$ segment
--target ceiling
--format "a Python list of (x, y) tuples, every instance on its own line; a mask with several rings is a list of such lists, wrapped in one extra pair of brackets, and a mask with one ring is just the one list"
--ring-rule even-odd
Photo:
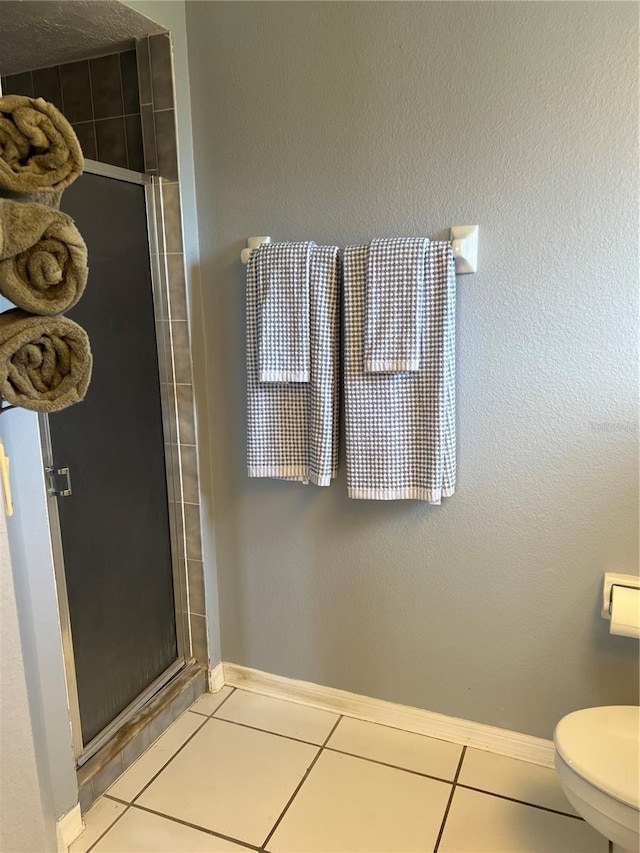
[(127, 48), (135, 38), (166, 31), (162, 27), (117, 0), (1, 0), (0, 5), (0, 74), (5, 75), (40, 68)]

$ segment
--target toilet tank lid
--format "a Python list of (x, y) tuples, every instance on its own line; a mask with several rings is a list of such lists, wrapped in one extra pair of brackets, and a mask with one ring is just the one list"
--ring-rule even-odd
[(554, 736), (556, 749), (560, 756), (573, 770), (587, 781), (614, 798), (635, 808), (640, 808), (640, 708), (633, 706), (604, 706), (576, 711), (564, 717), (557, 725)]

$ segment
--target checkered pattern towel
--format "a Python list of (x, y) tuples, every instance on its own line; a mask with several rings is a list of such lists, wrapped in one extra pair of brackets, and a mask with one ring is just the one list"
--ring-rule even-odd
[(260, 378), (261, 382), (309, 382), (309, 281), (311, 249), (316, 243), (306, 242), (291, 243), (265, 243), (252, 253), (257, 276), (263, 296), (259, 321), (259, 347), (258, 351)]
[(418, 371), (420, 363), (420, 345), (422, 332), (424, 289), (425, 255), (428, 242), (427, 238), (396, 238), (392, 239), (376, 239), (370, 244), (367, 262), (366, 314), (364, 361), (365, 371), (374, 373)]
[(309, 322), (309, 382), (272, 383), (260, 381), (258, 363), (260, 314), (265, 300), (265, 293), (257, 275), (258, 252), (252, 252), (247, 267), (247, 407), (248, 411), (247, 452), (248, 473), (250, 477), (270, 477), (328, 486), (337, 473), (338, 447), (338, 247), (313, 246), (310, 253)]
[(417, 499), (440, 505), (442, 496), (451, 496), (455, 488), (455, 265), (450, 242), (429, 242), (426, 249), (424, 284), (423, 322), (419, 371), (389, 374), (364, 372), (364, 351), (366, 308), (366, 280), (369, 246), (348, 246), (344, 253), (345, 325), (345, 385), (348, 495), (357, 499)]

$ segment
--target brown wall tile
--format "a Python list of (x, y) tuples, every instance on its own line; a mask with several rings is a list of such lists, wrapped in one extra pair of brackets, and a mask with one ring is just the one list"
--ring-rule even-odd
[(179, 439), (181, 444), (196, 445), (194, 406), (193, 390), (191, 385), (176, 385), (176, 391), (178, 411), (179, 431)]
[(125, 114), (132, 114), (140, 112), (140, 100), (136, 54), (135, 49), (123, 52), (119, 54), (121, 74), (124, 109)]
[(149, 37), (149, 45), (151, 65), (151, 76), (154, 110), (161, 110), (173, 107), (173, 83), (171, 45), (169, 35), (161, 34)]
[(154, 111), (154, 115), (156, 135), (156, 145), (158, 160), (158, 169), (160, 175), (170, 181), (178, 181), (177, 147), (174, 109), (168, 109), (160, 111)]
[(182, 242), (181, 221), (180, 194), (179, 185), (176, 183), (163, 182), (162, 187), (163, 206), (164, 210), (165, 238), (165, 251), (168, 253), (181, 253), (183, 249)]
[(145, 168), (141, 120), (140, 114), (125, 115), (125, 125), (128, 165), (129, 169), (140, 172), (144, 172)]
[(120, 63), (118, 54), (113, 54), (89, 60), (94, 113), (95, 120), (121, 116), (124, 114)]
[(202, 616), (193, 614), (190, 618), (192, 637), (193, 654), (197, 661), (208, 666), (208, 649), (207, 638), (206, 619)]
[(11, 94), (24, 95), (30, 97), (34, 97), (33, 88), (32, 72), (25, 72), (20, 74), (10, 75), (2, 78), (2, 88), (3, 94), (7, 95)]
[(201, 561), (192, 560), (188, 560), (187, 565), (189, 588), (189, 602), (190, 612), (200, 615), (206, 616), (205, 594), (203, 564)]
[(124, 117), (99, 120), (95, 122), (96, 132), (97, 152), (99, 161), (105, 163), (126, 168), (128, 164), (126, 142), (126, 137)]
[(173, 345), (174, 367), (174, 378), (177, 383), (191, 384), (192, 380), (192, 373), (191, 356), (188, 324), (186, 320), (172, 321), (171, 322), (171, 329)]
[(52, 103), (62, 112), (64, 112), (60, 74), (59, 66), (34, 70), (32, 73), (34, 97), (42, 97), (47, 101)]
[(184, 501), (190, 503), (198, 503), (200, 502), (197, 462), (197, 452), (195, 446), (187, 445), (180, 446), (182, 470)]
[(93, 112), (88, 60), (60, 65), (60, 72), (65, 116), (72, 123), (93, 120)]
[(186, 541), (186, 554), (188, 560), (202, 561), (202, 556), (201, 534), (200, 521), (200, 506), (193, 504), (184, 504), (184, 510)]
[(78, 138), (84, 157), (93, 160), (97, 160), (97, 150), (95, 132), (95, 123), (92, 121), (73, 124), (72, 126)]
[(149, 38), (145, 37), (136, 41), (136, 56), (140, 103), (141, 105), (152, 104), (151, 71), (149, 51)]
[(146, 173), (156, 173), (158, 166), (156, 144), (155, 123), (152, 105), (141, 105), (141, 118), (143, 142), (145, 167)]
[(169, 286), (169, 297), (171, 318), (175, 320), (186, 320), (188, 316), (187, 309), (187, 302), (186, 285), (184, 263), (184, 256), (181, 254), (171, 254), (167, 256), (167, 263)]

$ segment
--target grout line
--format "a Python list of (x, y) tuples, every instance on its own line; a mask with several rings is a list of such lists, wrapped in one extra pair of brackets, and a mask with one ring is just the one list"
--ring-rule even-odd
[(118, 55), (117, 63), (118, 69), (118, 74), (120, 82), (120, 93), (123, 109), (122, 117), (125, 145), (125, 155), (127, 166), (127, 168), (131, 168), (129, 160), (129, 143), (126, 125), (124, 106), (124, 86), (120, 56)]
[[(338, 720), (321, 748), (329, 751), (372, 763), (449, 785), (455, 784), (459, 787), (496, 797), (575, 819), (582, 820), (580, 816), (505, 795), (462, 783), (456, 781), (460, 771), (460, 767), (466, 746), (462, 747), (463, 751), (453, 780), (404, 767), (332, 747), (326, 744), (337, 726)], [(231, 692), (208, 718), (218, 719), (224, 722), (284, 738), (296, 742), (315, 747), (319, 747), (319, 744), (248, 724), (217, 716), (219, 710), (232, 695)], [(418, 736), (431, 737), (420, 733), (410, 732)], [(395, 727), (384, 726), (395, 730), (406, 731)], [(455, 746), (461, 746), (452, 742), (443, 740), (443, 742), (450, 743)], [(208, 716), (196, 711), (192, 711), (203, 716)], [(232, 692), (239, 688), (233, 687)]]
[(65, 108), (64, 97), (62, 83), (61, 67), (56, 65), (58, 84), (60, 93), (60, 97), (62, 110), (63, 116), (66, 112)]
[(218, 832), (197, 824), (192, 823), (145, 806), (137, 804), (131, 804), (131, 808), (146, 812), (207, 834), (239, 845), (247, 849), (259, 852), (260, 848), (245, 841)]
[[(117, 115), (111, 115), (96, 119), (96, 122), (107, 121), (114, 119), (130, 117), (135, 116), (139, 116), (142, 114), (139, 112), (130, 112), (128, 113), (124, 113)], [(88, 120), (78, 122), (73, 123), (78, 124), (88, 123)]]
[(452, 785), (449, 797), (445, 810), (440, 828), (434, 848), (433, 853), (437, 853), (441, 842), (447, 818), (449, 813), (458, 779), (461, 771), (467, 747), (463, 746), (462, 751), (454, 779)]
[(218, 709), (212, 714), (212, 719), (218, 720), (233, 725), (268, 734), (317, 748), (322, 748), (322, 744), (309, 742), (302, 739), (265, 729), (221, 717), (216, 716)]
[(260, 850), (265, 851), (266, 846), (269, 842), (283, 819), (298, 793), (314, 767), (327, 744), (343, 717), (344, 716), (340, 715), (328, 734), (298, 785), (296, 787), (294, 791), (274, 825), (261, 846)]
[(132, 804), (127, 801), (108, 793), (103, 793), (99, 799), (106, 798), (112, 800), (128, 807)]
[(190, 827), (214, 836), (246, 847), (253, 850), (259, 850), (259, 848), (248, 843), (235, 838), (204, 827), (164, 813), (146, 806), (138, 804), (129, 803), (111, 795), (105, 794), (105, 797), (128, 807), (95, 842), (91, 849), (124, 815), (127, 810), (131, 808), (146, 812), (166, 819), (184, 826)]
[[(212, 713), (208, 715), (202, 715), (207, 717), (210, 720), (216, 712), (226, 703), (236, 690), (234, 686), (230, 692), (222, 701)], [(202, 713), (197, 711), (191, 711), (194, 713)], [(214, 695), (213, 693), (208, 695)], [(207, 695), (206, 693), (202, 695)]]
[[(105, 831), (97, 838), (85, 852), (86, 853), (90, 853), (94, 848), (104, 837), (124, 816), (131, 807), (131, 805), (119, 800), (115, 800), (122, 804), (126, 805), (126, 807), (121, 814), (117, 816), (113, 823), (109, 825)], [(112, 799), (116, 798), (109, 798)]]
[(375, 759), (327, 746), (326, 749), (329, 751), (362, 760), (367, 762), (397, 770), (450, 785), (452, 784), (452, 780), (415, 770)]
[(581, 821), (584, 820), (581, 816), (533, 803), (506, 795), (486, 790), (458, 782), (457, 787), (477, 792), (527, 806), (577, 820)]
[[(184, 748), (200, 731), (207, 722), (208, 718), (204, 718), (203, 722), (198, 727), (184, 742), (178, 749), (156, 773), (152, 777), (132, 799), (130, 804), (133, 805), (136, 801), (147, 789), (173, 760)], [(169, 727), (164, 731), (166, 732), (171, 727)]]

